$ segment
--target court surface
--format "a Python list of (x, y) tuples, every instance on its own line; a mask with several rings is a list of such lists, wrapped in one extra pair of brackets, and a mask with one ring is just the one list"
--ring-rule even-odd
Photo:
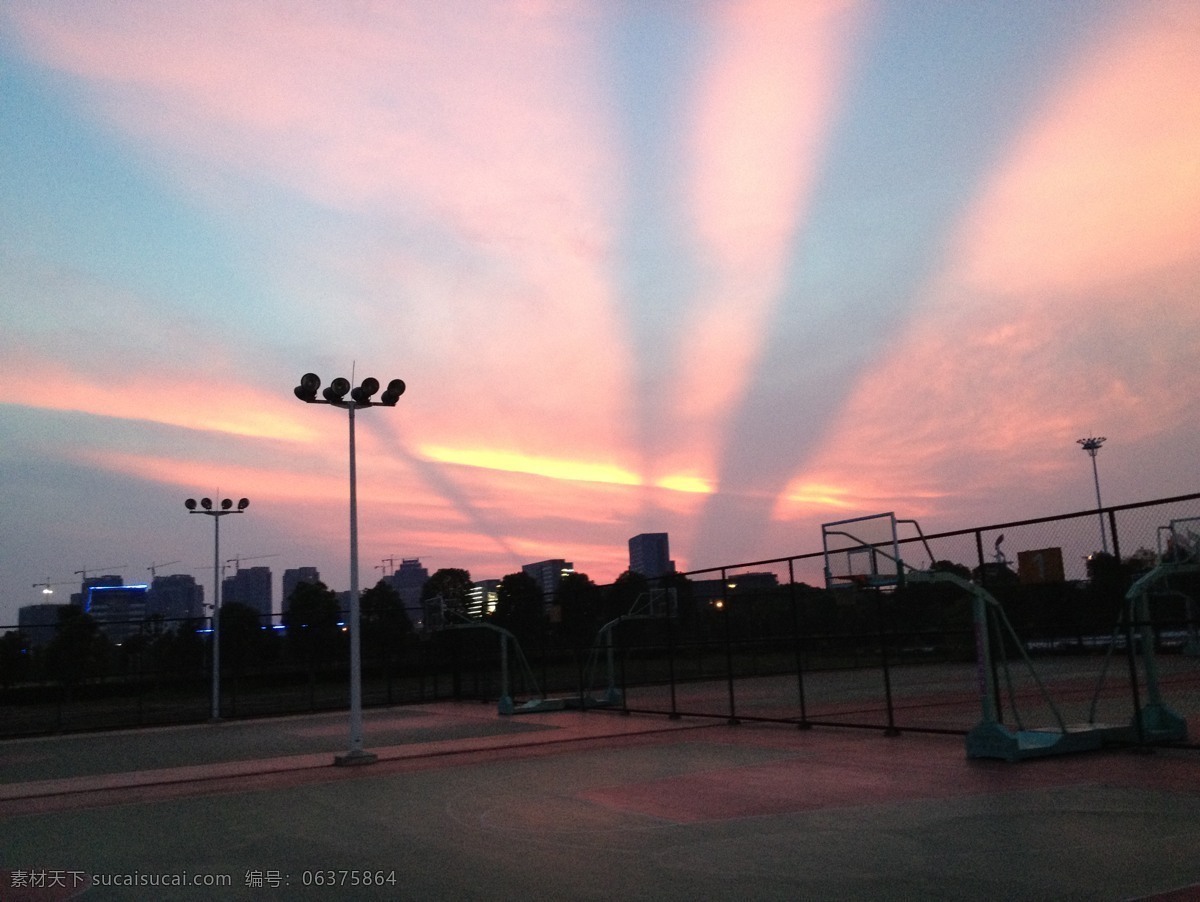
[(245, 899), (366, 898), (424, 900), (589, 899), (1200, 899), (1200, 753), (1193, 750), (1105, 751), (1016, 763), (966, 759), (962, 736), (825, 728), (801, 730), (785, 725), (566, 710), (501, 718), (490, 705), (463, 702), (367, 711), (365, 744), (380, 760), (364, 767), (333, 767), (333, 758), (348, 748), (348, 722), (345, 713), (0, 742), (0, 899)]

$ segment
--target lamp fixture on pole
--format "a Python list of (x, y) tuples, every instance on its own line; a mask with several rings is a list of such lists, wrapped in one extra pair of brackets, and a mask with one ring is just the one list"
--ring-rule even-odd
[(220, 552), (219, 526), (221, 517), (231, 514), (241, 514), (249, 505), (249, 500), (245, 498), (240, 499), (235, 508), (232, 499), (219, 499), (215, 505), (211, 498), (200, 498), (199, 505), (193, 497), (186, 500), (185, 505), (189, 513), (206, 515), (213, 518), (214, 528), (214, 543), (212, 639), (212, 704), (211, 719), (215, 721), (220, 719), (220, 609), (221, 605)]
[(355, 410), (377, 406), (394, 407), (407, 386), (400, 378), (391, 380), (377, 402), (370, 399), (381, 388), (378, 380), (368, 377), (352, 390), (350, 381), (342, 377), (335, 378), (318, 399), (321, 382), (320, 376), (307, 372), (294, 390), (295, 396), (306, 403), (326, 404), (347, 410), (349, 422), (350, 564), (351, 583), (349, 620), (350, 662), (350, 701), (349, 750), (345, 755), (335, 756), (335, 765), (369, 764), (377, 759), (363, 747), (361, 650), (358, 559), (355, 430)]
[(1105, 441), (1105, 436), (1082, 438), (1076, 442), (1091, 456), (1093, 471), (1102, 548), (1103, 553), (1108, 554), (1107, 533), (1105, 528), (1096, 460), (1098, 452)]

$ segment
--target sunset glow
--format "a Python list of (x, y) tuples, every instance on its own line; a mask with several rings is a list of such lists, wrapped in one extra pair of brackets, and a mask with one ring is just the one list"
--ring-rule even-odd
[(450, 449), (430, 446), (422, 449), (423, 454), (434, 461), (509, 472), (530, 474), (566, 481), (595, 482), (619, 485), (636, 485), (641, 482), (636, 475), (613, 465), (576, 461), (556, 460), (494, 450)]

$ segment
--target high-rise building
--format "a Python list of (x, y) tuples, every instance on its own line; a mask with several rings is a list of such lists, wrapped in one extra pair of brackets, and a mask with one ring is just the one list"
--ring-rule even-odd
[(675, 572), (674, 562), (670, 560), (668, 533), (643, 533), (629, 539), (628, 544), (629, 549), (630, 571), (641, 574), (649, 579), (655, 579)]
[(321, 581), (318, 569), (312, 566), (302, 566), (304, 567), (286, 569), (283, 574), (282, 583), (281, 613), (288, 613), (291, 598), (297, 587), (302, 584), (315, 584)]
[(90, 590), (94, 587), (118, 587), (124, 585), (122, 576), (114, 574), (83, 578), (80, 592), (71, 594), (71, 604), (86, 610), (88, 603), (88, 597)]
[(421, 630), (425, 627), (427, 619), (421, 600), (422, 590), (429, 577), (428, 569), (423, 566), (418, 558), (402, 559), (401, 565), (387, 580), (399, 595), (406, 614), (416, 630)]
[(97, 623), (100, 629), (114, 642), (118, 644), (141, 631), (147, 615), (147, 598), (149, 587), (145, 585), (123, 586), (93, 586), (88, 589), (85, 610)]
[(522, 572), (534, 579), (543, 593), (543, 602), (546, 612), (550, 613), (560, 583), (564, 576), (574, 573), (573, 563), (560, 559), (554, 559), (522, 565)]
[(147, 597), (147, 616), (159, 616), (165, 621), (168, 629), (176, 627), (181, 620), (201, 618), (204, 614), (204, 589), (191, 574), (174, 574), (163, 576), (154, 576)]
[(273, 613), (272, 573), (269, 567), (259, 566), (248, 568), (239, 568), (234, 575), (223, 580), (221, 601), (222, 605), (235, 602), (251, 608), (259, 614), (265, 626)]
[(494, 612), (498, 601), (498, 588), (501, 580), (495, 579), (488, 579), (474, 582), (467, 602), (466, 615), (473, 619), (479, 619)]

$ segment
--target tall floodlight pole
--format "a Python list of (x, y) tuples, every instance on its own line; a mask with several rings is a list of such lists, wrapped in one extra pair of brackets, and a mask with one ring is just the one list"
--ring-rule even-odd
[[(323, 400), (316, 397), (321, 385), (320, 376), (307, 372), (293, 392), (299, 399), (307, 403), (327, 404), (348, 410), (349, 428), (350, 579), (350, 700), (349, 749), (346, 755), (335, 756), (335, 765), (369, 764), (376, 760), (376, 756), (364, 750), (363, 743), (360, 608), (359, 601), (355, 431), (355, 410), (376, 406), (394, 407), (407, 386), (401, 379), (392, 379), (378, 401), (370, 400), (380, 387), (378, 380), (369, 377), (352, 390), (350, 381), (339, 376), (321, 393)], [(345, 400), (348, 392), (351, 400)]]
[(206, 515), (213, 518), (214, 528), (214, 544), (212, 642), (212, 707), (211, 720), (220, 720), (220, 623), (221, 589), (219, 564), (220, 560), (220, 550), (219, 527), (221, 517), (232, 514), (241, 514), (249, 505), (249, 499), (241, 498), (235, 509), (231, 499), (219, 499), (215, 507), (212, 500), (206, 497), (199, 500), (199, 510), (196, 499), (189, 498), (185, 502), (185, 506), (190, 513)]
[(1090, 455), (1092, 462), (1098, 513), (1100, 532), (1102, 543), (1102, 551), (1106, 554), (1108, 553), (1107, 536), (1104, 521), (1096, 460), (1097, 455), (1102, 445), (1106, 440), (1105, 436), (1078, 439), (1077, 443)]

